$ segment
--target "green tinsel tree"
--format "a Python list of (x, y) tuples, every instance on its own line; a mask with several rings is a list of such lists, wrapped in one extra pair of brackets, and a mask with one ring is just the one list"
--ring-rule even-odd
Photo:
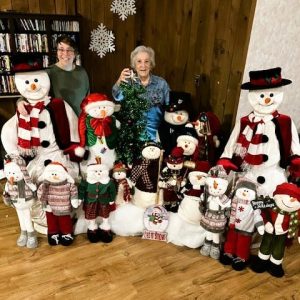
[(124, 100), (120, 102), (121, 104), (121, 109), (116, 115), (117, 119), (120, 121), (121, 125), (118, 142), (116, 149), (117, 156), (117, 160), (129, 165), (133, 164), (133, 161), (141, 156), (141, 149), (146, 140), (149, 140), (146, 130), (147, 118), (146, 120), (145, 114), (150, 108), (149, 102), (140, 96), (145, 93), (145, 89), (142, 85), (135, 83), (130, 79), (129, 83), (121, 83), (120, 87), (124, 96)]

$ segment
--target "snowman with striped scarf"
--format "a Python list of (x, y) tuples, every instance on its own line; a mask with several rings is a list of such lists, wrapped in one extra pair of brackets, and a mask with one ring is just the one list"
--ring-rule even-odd
[(265, 70), (253, 71), (249, 72), (250, 82), (242, 83), (241, 89), (249, 90), (248, 99), (253, 109), (250, 114), (241, 118), (236, 124), (220, 159), (217, 164), (222, 166), (226, 169), (230, 168), (236, 171), (244, 172), (247, 178), (258, 184), (258, 195), (260, 195), (272, 197), (277, 185), (287, 181), (286, 170), (289, 164), (293, 167), (300, 167), (300, 149), (299, 140), (296, 127), (291, 118), (278, 112), (278, 108), (283, 100), (284, 93), (283, 86), (291, 84), (291, 80), (282, 78), (281, 73), (281, 68), (274, 68)]

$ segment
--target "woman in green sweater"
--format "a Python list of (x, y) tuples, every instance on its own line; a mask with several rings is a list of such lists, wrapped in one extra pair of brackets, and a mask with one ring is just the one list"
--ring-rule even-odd
[[(82, 67), (75, 64), (76, 56), (78, 52), (76, 44), (69, 36), (59, 36), (56, 42), (57, 46), (57, 63), (50, 66), (47, 70), (51, 83), (51, 89), (49, 95), (54, 98), (60, 98), (66, 101), (70, 105), (78, 116), (80, 113), (80, 105), (82, 101), (89, 93), (89, 79), (86, 70)], [(17, 106), (18, 110), (21, 114), (26, 116), (27, 112), (24, 106), (27, 102), (19, 100)]]

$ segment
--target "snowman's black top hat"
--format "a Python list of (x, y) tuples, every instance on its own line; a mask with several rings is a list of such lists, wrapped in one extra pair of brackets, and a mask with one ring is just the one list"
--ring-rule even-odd
[(288, 79), (285, 79), (281, 77), (281, 69), (282, 68), (279, 67), (265, 70), (251, 71), (249, 72), (250, 82), (243, 83), (241, 86), (241, 89), (250, 90), (254, 90), (267, 89), (274, 88), (290, 84), (292, 81)]

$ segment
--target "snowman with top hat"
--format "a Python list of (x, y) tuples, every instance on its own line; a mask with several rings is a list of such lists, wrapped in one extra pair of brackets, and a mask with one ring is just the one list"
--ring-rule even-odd
[(222, 165), (227, 169), (228, 168), (243, 172), (247, 178), (258, 184), (258, 195), (268, 196), (271, 197), (277, 185), (287, 181), (286, 170), (288, 164), (293, 167), (299, 167), (300, 163), (300, 149), (299, 140), (296, 127), (291, 118), (278, 112), (278, 108), (283, 101), (284, 93), (283, 87), (287, 85), (291, 84), (291, 80), (282, 78), (280, 67), (269, 69), (249, 72), (250, 81), (241, 85), (241, 89), (249, 90), (248, 98), (253, 110), (247, 115), (238, 120), (229, 139), (222, 155), (217, 164)]

